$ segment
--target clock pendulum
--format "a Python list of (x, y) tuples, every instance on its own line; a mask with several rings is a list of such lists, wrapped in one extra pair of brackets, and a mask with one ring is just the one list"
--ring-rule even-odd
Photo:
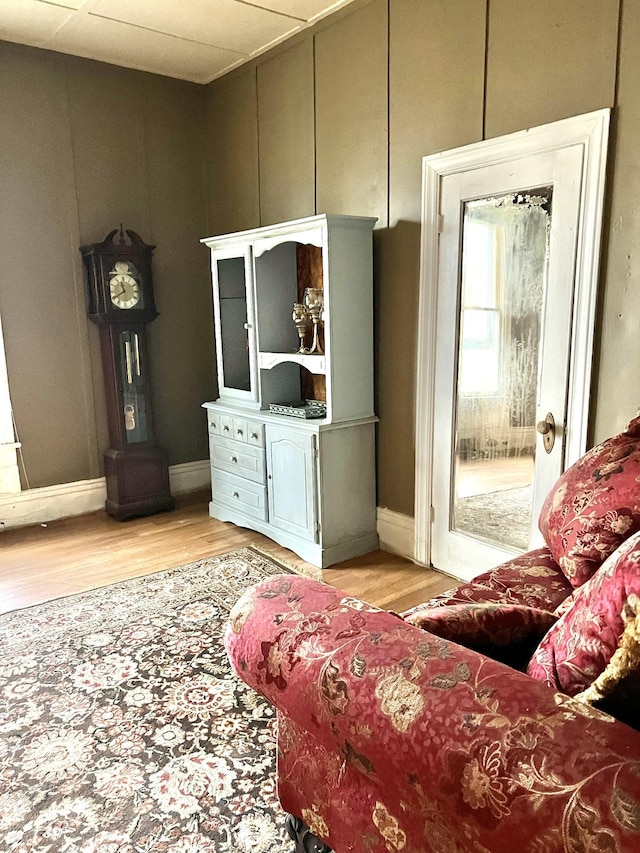
[(154, 246), (147, 245), (133, 230), (123, 230), (121, 226), (108, 234), (104, 241), (80, 247), (84, 263), (88, 319), (99, 325), (105, 386), (110, 446), (104, 453), (104, 461), (107, 492), (105, 507), (108, 513), (121, 520), (135, 516), (146, 515), (173, 508), (174, 500), (170, 493), (166, 452), (157, 445), (154, 434), (146, 340), (146, 327), (157, 315), (154, 300), (151, 261)]

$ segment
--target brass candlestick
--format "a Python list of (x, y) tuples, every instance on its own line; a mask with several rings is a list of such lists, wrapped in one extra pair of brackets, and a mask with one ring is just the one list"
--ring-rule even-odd
[(304, 306), (313, 324), (313, 338), (311, 347), (306, 352), (313, 353), (323, 354), (323, 349), (320, 343), (319, 336), (319, 326), (322, 321), (324, 302), (324, 294), (322, 289), (314, 288), (306, 288), (304, 294)]
[(306, 333), (308, 318), (308, 313), (303, 303), (294, 303), (292, 316), (299, 338), (299, 347), (297, 352), (307, 354), (309, 351), (304, 345), (304, 340)]

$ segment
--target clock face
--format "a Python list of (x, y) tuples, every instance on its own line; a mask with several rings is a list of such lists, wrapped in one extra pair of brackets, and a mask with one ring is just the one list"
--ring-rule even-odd
[(140, 286), (138, 281), (131, 274), (129, 264), (122, 262), (117, 262), (109, 280), (110, 298), (113, 305), (121, 309), (127, 310), (135, 307), (140, 302)]

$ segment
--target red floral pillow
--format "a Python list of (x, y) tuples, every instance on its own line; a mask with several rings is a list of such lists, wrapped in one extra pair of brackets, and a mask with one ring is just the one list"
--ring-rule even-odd
[(524, 669), (539, 641), (558, 618), (550, 612), (525, 605), (494, 603), (478, 603), (474, 602), (421, 609), (404, 617), (406, 621), (435, 635), (474, 650), (519, 669)]
[(573, 594), (571, 605), (542, 639), (527, 668), (527, 673), (534, 678), (545, 681), (555, 689), (589, 702), (596, 702), (613, 696), (616, 691), (624, 691), (637, 695), (640, 682), (640, 532), (636, 532), (610, 556), (592, 578)]
[(640, 528), (640, 417), (632, 420), (624, 432), (609, 439), (589, 451), (560, 477), (544, 502), (539, 521), (539, 527), (552, 554), (567, 578), (574, 587), (579, 587), (589, 579), (608, 556), (629, 536)]

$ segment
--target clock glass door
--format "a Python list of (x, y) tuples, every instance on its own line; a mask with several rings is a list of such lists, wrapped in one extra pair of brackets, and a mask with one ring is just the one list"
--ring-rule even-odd
[(124, 423), (124, 433), (128, 444), (133, 444), (148, 441), (149, 436), (147, 415), (144, 388), (144, 375), (142, 363), (142, 341), (138, 332), (126, 328), (118, 333), (118, 344), (120, 371), (120, 382), (122, 405), (122, 415)]

